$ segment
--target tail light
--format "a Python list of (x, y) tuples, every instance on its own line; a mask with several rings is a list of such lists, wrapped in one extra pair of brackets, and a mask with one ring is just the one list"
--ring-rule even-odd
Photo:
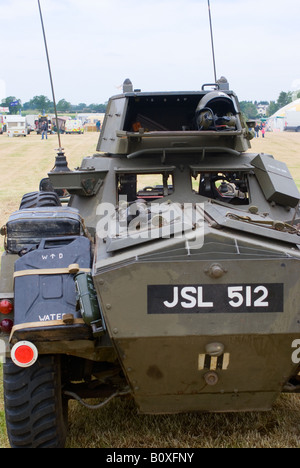
[[(7, 317), (8, 315), (12, 313), (14, 308), (13, 303), (13, 301), (8, 299), (1, 299), (0, 302), (0, 328), (1, 332), (9, 334), (11, 331), (13, 327), (13, 321), (12, 319)], [(1, 320), (1, 314), (5, 316), (6, 317)]]
[(6, 299), (4, 299), (0, 301), (0, 313), (4, 315), (6, 315), (10, 314), (13, 310), (13, 305), (11, 301)]
[(5, 333), (9, 334), (11, 331), (13, 327), (13, 321), (10, 319), (3, 319), (0, 323), (0, 327), (2, 332)]
[(26, 368), (32, 366), (36, 361), (38, 357), (38, 352), (36, 347), (33, 343), (26, 341), (21, 341), (14, 345), (11, 351), (11, 358), (15, 365), (22, 368)]

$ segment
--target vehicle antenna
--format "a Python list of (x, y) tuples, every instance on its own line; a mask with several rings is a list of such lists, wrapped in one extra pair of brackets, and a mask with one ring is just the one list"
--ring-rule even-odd
[(53, 82), (50, 62), (47, 43), (44, 25), (41, 7), (40, 0), (38, 0), (38, 4), (43, 34), (46, 54), (47, 58), (49, 73), (50, 80), (52, 93), (54, 108), (56, 123), (59, 147), (57, 151), (58, 151), (56, 158), (55, 165), (52, 172), (56, 172), (71, 171), (68, 167), (66, 158), (64, 152), (64, 148), (62, 148), (61, 139), (60, 128), (59, 130), (56, 102)]
[(217, 82), (216, 70), (215, 57), (214, 47), (213, 34), (212, 26), (211, 13), (210, 4), (210, 0), (208, 0), (208, 6), (209, 16), (210, 26), (211, 38), (212, 52), (213, 60), (214, 72), (215, 82)]

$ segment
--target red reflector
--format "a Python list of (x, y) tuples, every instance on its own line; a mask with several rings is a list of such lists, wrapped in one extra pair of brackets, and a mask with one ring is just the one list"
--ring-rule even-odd
[(0, 313), (6, 315), (10, 314), (13, 310), (13, 305), (11, 301), (4, 299), (0, 301)]
[(33, 350), (28, 346), (24, 345), (22, 346), (20, 346), (15, 352), (15, 358), (19, 363), (23, 364), (27, 364), (31, 362), (33, 360), (34, 354)]
[(23, 341), (18, 343), (12, 348), (11, 353), (11, 357), (13, 361), (17, 366), (22, 367), (28, 367), (32, 365), (36, 362), (38, 356), (38, 352), (37, 349), (34, 344), (26, 341)]

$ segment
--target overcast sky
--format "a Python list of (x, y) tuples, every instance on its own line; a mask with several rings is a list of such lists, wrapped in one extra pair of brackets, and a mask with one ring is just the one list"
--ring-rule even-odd
[[(43, 13), (57, 101), (64, 98), (74, 104), (82, 103), (105, 103), (110, 96), (121, 92), (118, 88), (127, 77), (131, 79), (135, 88), (140, 88), (144, 91), (160, 91), (199, 90), (202, 84), (214, 82), (207, 0), (40, 0)], [(277, 100), (279, 92), (300, 89), (300, 0), (210, 0), (214, 37), (217, 76), (225, 76), (240, 100)], [(37, 0), (0, 0), (0, 99), (13, 95), (25, 102), (37, 95), (45, 95), (52, 99)]]

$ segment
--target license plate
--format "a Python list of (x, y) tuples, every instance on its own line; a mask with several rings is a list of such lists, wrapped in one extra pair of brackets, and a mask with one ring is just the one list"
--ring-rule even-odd
[(283, 312), (284, 294), (284, 285), (281, 283), (262, 284), (259, 283), (255, 284), (247, 284), (225, 285), (221, 284), (213, 285), (148, 285), (148, 314), (186, 314), (209, 313), (248, 313)]

